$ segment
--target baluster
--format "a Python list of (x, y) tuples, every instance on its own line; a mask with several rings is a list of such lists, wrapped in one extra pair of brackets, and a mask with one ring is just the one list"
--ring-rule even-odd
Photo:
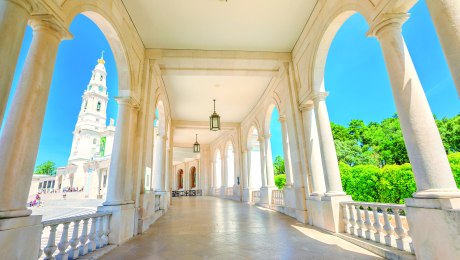
[(56, 257), (56, 260), (64, 260), (68, 259), (68, 255), (66, 252), (67, 247), (69, 246), (68, 237), (68, 231), (70, 223), (71, 222), (66, 222), (64, 223), (63, 224), (63, 229), (60, 241), (57, 246), (59, 250), (59, 252)]
[(348, 204), (344, 203), (345, 204), (342, 204), (343, 215), (344, 229), (345, 233), (350, 233), (350, 226), (349, 217), (348, 208)]
[(44, 226), (43, 225), (41, 234), (40, 239), (40, 244), (38, 254), (38, 259), (40, 258), (43, 252), (41, 245), (41, 240), (43, 237), (43, 232), (46, 227)]
[(79, 255), (82, 256), (87, 254), (88, 252), (88, 246), (86, 243), (88, 239), (87, 230), (88, 232), (88, 225), (89, 219), (84, 219), (83, 222), (83, 227), (81, 236), (79, 238), (80, 243), (79, 250)]
[(70, 260), (77, 259), (79, 256), (79, 252), (77, 248), (77, 246), (79, 241), (78, 236), (79, 226), (80, 220), (76, 220), (72, 223), (74, 223), (73, 228), (72, 237), (69, 242), (70, 246), (70, 249), (68, 253), (68, 259)]
[(400, 210), (399, 208), (395, 208), (394, 211), (395, 218), (395, 222), (396, 226), (394, 230), (397, 236), (396, 242), (398, 249), (403, 250), (404, 250), (404, 247), (403, 240), (407, 235), (406, 231), (403, 226), (401, 220), (400, 214)]
[[(372, 224), (370, 217), (369, 211), (369, 207), (367, 206), (365, 206), (364, 210), (365, 216), (365, 220), (364, 224), (366, 228), (365, 235), (365, 236), (367, 239), (371, 239), (371, 232), (373, 227)], [(372, 210), (372, 207), (371, 208)]]
[(355, 205), (354, 204), (350, 204), (348, 210), (349, 208), (349, 213), (350, 219), (349, 217), (350, 229), (350, 234), (355, 235), (355, 228), (356, 222), (354, 216), (354, 209)]
[(388, 208), (386, 207), (382, 207), (384, 220), (384, 224), (383, 228), (385, 232), (385, 238), (384, 236), (385, 242), (385, 244), (391, 246), (391, 237), (393, 233), (393, 228), (390, 222), (388, 214)]
[(96, 230), (97, 238), (97, 247), (98, 249), (104, 246), (102, 240), (103, 230), (103, 225), (102, 220), (103, 222), (102, 216), (101, 216), (97, 218), (97, 232)]
[(49, 260), (54, 259), (53, 255), (57, 248), (56, 244), (55, 243), (56, 231), (58, 224), (56, 224), (50, 226), (50, 232), (47, 245), (46, 246), (44, 249), (45, 258), (44, 259), (46, 260), (51, 259)]
[(88, 252), (92, 252), (95, 251), (96, 247), (96, 217), (92, 217), (91, 220), (91, 225), (90, 232), (88, 238), (89, 238), (88, 247)]
[(381, 240), (380, 236), (383, 229), (381, 224), (378, 211), (378, 207), (377, 206), (372, 208), (373, 212), (374, 221), (373, 225), (374, 231), (374, 240), (378, 242), (382, 241)]
[(109, 240), (108, 236), (109, 232), (110, 232), (109, 227), (110, 216), (109, 215), (105, 215), (107, 216), (104, 216), (103, 228), (103, 232), (102, 241), (104, 246), (107, 245), (108, 245)]
[(356, 207), (356, 217), (357, 221), (356, 222), (358, 226), (357, 232), (358, 234), (358, 236), (363, 237), (363, 233), (364, 221), (363, 223), (360, 207), (359, 203)]

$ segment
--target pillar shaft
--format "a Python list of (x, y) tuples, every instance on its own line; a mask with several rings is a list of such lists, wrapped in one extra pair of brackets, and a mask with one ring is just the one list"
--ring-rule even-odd
[(0, 211), (0, 217), (30, 216), (30, 210), (26, 209), (28, 194), (32, 179), (45, 113), (58, 47), (62, 39), (70, 37), (70, 33), (50, 16), (41, 16), (32, 18), (31, 23), (33, 30), (33, 38), (22, 73), (20, 77), (17, 89), (12, 102), (12, 106), (0, 137)]
[(265, 152), (265, 144), (264, 139), (263, 137), (259, 137), (260, 154), (261, 172), (262, 183), (262, 187), (266, 187), (267, 185), (266, 167), (266, 163), (265, 160), (266, 159)]
[(246, 150), (244, 150), (242, 154), (243, 162), (242, 180), (242, 184), (243, 188), (244, 189), (248, 188), (248, 175), (249, 171), (248, 164), (248, 151)]
[(220, 186), (227, 187), (228, 185), (228, 159), (227, 152), (225, 152), (223, 158), (222, 156), (221, 164), (222, 168), (221, 172), (222, 176), (221, 183), (222, 185)]
[(377, 23), (371, 30), (371, 34), (376, 36), (380, 43), (390, 79), (393, 94), (405, 143), (414, 174), (417, 186), (417, 192), (413, 194), (414, 197), (429, 198), (460, 196), (459, 191), (456, 186), (452, 173), (440, 136), (427, 100), (401, 33), (401, 25), (407, 19), (407, 15), (396, 15), (388, 17)]
[(286, 186), (292, 186), (293, 182), (292, 170), (291, 161), (290, 151), (289, 138), (287, 126), (286, 121), (286, 117), (284, 116), (280, 116), (279, 121), (281, 125), (282, 129), (282, 137), (283, 145), (284, 161), (286, 177)]
[(311, 177), (312, 188), (311, 195), (320, 195), (325, 193), (326, 189), (322, 163), (321, 158), (320, 144), (319, 143), (316, 122), (314, 118), (313, 109), (313, 104), (309, 104), (301, 108), (305, 134), (305, 144), (307, 157), (307, 161), (309, 170)]
[(272, 155), (271, 142), (270, 140), (271, 136), (272, 135), (266, 135), (265, 138), (265, 153), (266, 171), (267, 185), (270, 187), (275, 186), (274, 181), (274, 171)]
[(252, 166), (252, 148), (247, 150), (247, 180), (248, 188), (253, 188), (254, 186), (253, 182), (253, 178), (251, 170)]
[(322, 156), (322, 164), (324, 168), (325, 176), (326, 191), (325, 195), (329, 196), (346, 195), (343, 191), (341, 180), (336, 152), (329, 119), (326, 105), (325, 100), (327, 93), (317, 93), (314, 97), (314, 101), (316, 122), (318, 130), (318, 135), (320, 143), (320, 147)]
[(102, 204), (106, 206), (127, 204), (125, 196), (127, 191), (127, 179), (126, 175), (130, 172), (128, 168), (128, 163), (129, 147), (131, 123), (132, 112), (135, 108), (135, 101), (130, 97), (117, 97), (118, 108), (117, 125), (112, 152), (110, 168), (110, 173), (108, 179), (108, 184), (106, 201)]
[(460, 98), (460, 50), (459, 52), (460, 44), (460, 1), (456, 0), (427, 0), (426, 3), (430, 13), (445, 56), (451, 72), (459, 96)]
[[(166, 147), (165, 143), (167, 138), (167, 136), (163, 134), (164, 135), (158, 135), (157, 141), (156, 143), (157, 147), (156, 148), (155, 169), (155, 191), (163, 191), (165, 190), (164, 185), (165, 187), (165, 163)], [(186, 176), (184, 176), (184, 189), (186, 186), (185, 184)], [(187, 175), (188, 171), (189, 170), (185, 169), (184, 174)]]
[(29, 1), (0, 0), (0, 35), (3, 35), (0, 38), (0, 88), (0, 127), (2, 124), (5, 110), (8, 100), (18, 58), (27, 24), (32, 8)]

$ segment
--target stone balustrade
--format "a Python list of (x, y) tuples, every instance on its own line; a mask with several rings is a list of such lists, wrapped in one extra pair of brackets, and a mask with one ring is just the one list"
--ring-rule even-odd
[(345, 233), (360, 237), (393, 247), (407, 252), (414, 253), (414, 250), (412, 244), (412, 239), (409, 235), (408, 231), (409, 227), (405, 214), (407, 206), (398, 204), (370, 203), (349, 201), (341, 203)]
[(234, 194), (233, 187), (227, 187), (226, 190), (226, 196), (229, 197), (233, 197)]
[(271, 203), (278, 206), (284, 206), (284, 195), (283, 190), (272, 190), (272, 201)]
[(252, 202), (254, 203), (258, 203), (260, 200), (260, 190), (255, 190), (257, 191), (252, 191)]
[(220, 197), (220, 188), (216, 188), (214, 191), (214, 196)]
[[(108, 212), (104, 213), (97, 213), (65, 218), (43, 221), (42, 242), (38, 256), (39, 259), (55, 259), (59, 260), (66, 259), (76, 259), (89, 253), (108, 245), (109, 225), (110, 217), (112, 213)], [(71, 233), (69, 238), (69, 232)], [(55, 242), (59, 240), (57, 244)]]

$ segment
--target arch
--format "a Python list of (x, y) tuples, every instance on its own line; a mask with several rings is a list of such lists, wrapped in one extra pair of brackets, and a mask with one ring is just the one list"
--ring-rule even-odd
[(330, 46), (336, 34), (346, 20), (354, 14), (359, 13), (364, 17), (368, 24), (372, 19), (366, 15), (373, 13), (374, 5), (369, 1), (348, 1), (340, 5), (336, 5), (335, 10), (328, 10), (329, 15), (329, 19), (325, 19), (326, 22), (318, 26), (322, 26), (322, 32), (316, 40), (314, 51), (312, 58), (312, 69), (309, 70), (312, 88), (312, 92), (324, 91), (324, 75), (326, 60)]
[(158, 118), (155, 119), (158, 120), (158, 130), (160, 135), (164, 135), (167, 134), (166, 117), (165, 109), (163, 101), (160, 98), (156, 104), (156, 109), (155, 113), (158, 113)]
[(225, 146), (225, 150), (226, 158), (225, 156), (226, 161), (226, 165), (227, 169), (226, 168), (227, 174), (227, 185), (228, 187), (232, 187), (235, 183), (235, 165), (234, 146), (232, 140), (228, 140)]
[(194, 166), (193, 165), (190, 169), (190, 189), (197, 188), (197, 178), (196, 167)]
[(276, 108), (279, 114), (281, 114), (278, 105), (275, 103), (271, 103), (267, 108), (265, 113), (264, 122), (264, 133), (265, 135), (269, 135), (270, 133), (270, 127), (271, 119), (273, 112), (274, 109)]
[(131, 73), (133, 70), (130, 65), (126, 44), (120, 33), (122, 25), (118, 25), (114, 19), (112, 19), (113, 14), (107, 11), (112, 9), (100, 7), (104, 3), (81, 1), (72, 0), (74, 1), (68, 1), (62, 6), (63, 10), (66, 15), (66, 24), (70, 25), (74, 19), (79, 14), (83, 14), (95, 23), (103, 33), (109, 43), (116, 62), (116, 66), (118, 74), (119, 92), (121, 96), (124, 91), (129, 97), (133, 86), (135, 86)]
[(183, 189), (184, 189), (184, 171), (181, 169), (180, 168), (177, 172), (177, 179), (178, 177), (177, 188), (178, 190)]

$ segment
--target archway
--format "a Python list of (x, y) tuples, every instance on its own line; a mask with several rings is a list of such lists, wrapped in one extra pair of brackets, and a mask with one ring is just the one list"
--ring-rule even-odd
[(192, 166), (190, 169), (190, 189), (198, 188), (197, 187), (197, 178), (196, 167)]
[(178, 184), (177, 187), (178, 190), (184, 189), (184, 173), (182, 169), (179, 169), (177, 173)]

